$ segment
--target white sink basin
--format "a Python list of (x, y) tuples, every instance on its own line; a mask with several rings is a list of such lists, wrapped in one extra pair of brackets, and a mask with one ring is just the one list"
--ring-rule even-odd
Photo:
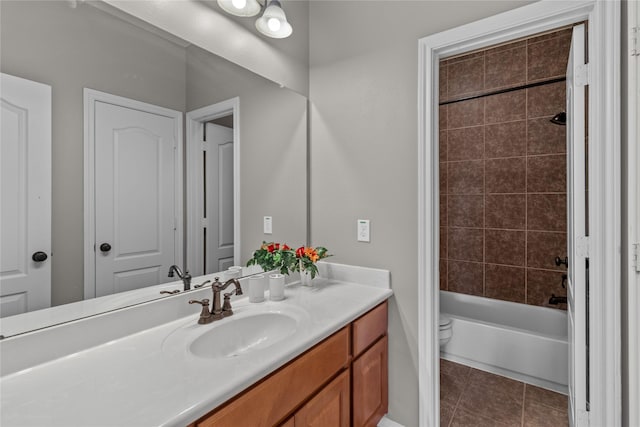
[(294, 317), (278, 312), (263, 312), (235, 319), (231, 318), (229, 322), (220, 324), (213, 327), (193, 340), (189, 347), (189, 351), (195, 356), (212, 359), (238, 357), (254, 351), (267, 348), (294, 334), (297, 330), (298, 322)]

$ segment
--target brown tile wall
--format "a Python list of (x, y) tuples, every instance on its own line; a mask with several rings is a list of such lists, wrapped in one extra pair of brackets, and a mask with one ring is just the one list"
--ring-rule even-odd
[[(555, 256), (566, 257), (566, 158), (565, 127), (552, 124), (549, 119), (565, 109), (565, 82), (560, 82), (446, 105), (440, 107), (440, 278), (441, 289), (528, 304), (564, 308), (547, 304), (551, 294), (566, 296), (561, 284), (564, 267), (557, 267), (554, 262)], [(450, 100), (548, 79), (565, 75), (571, 35), (570, 29), (528, 39), (443, 61), (440, 65), (440, 101)]]

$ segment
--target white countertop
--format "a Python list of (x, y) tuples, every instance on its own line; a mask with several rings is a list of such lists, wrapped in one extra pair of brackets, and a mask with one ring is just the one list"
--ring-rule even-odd
[[(285, 300), (278, 302), (267, 301), (251, 305), (245, 297), (233, 302), (234, 316), (208, 325), (197, 325), (197, 308), (194, 314), (4, 376), (0, 379), (1, 405), (0, 424), (5, 427), (26, 425), (37, 426), (184, 426), (192, 422), (297, 356), (391, 296), (387, 273), (387, 286), (371, 286), (327, 278), (316, 279), (315, 286), (310, 288), (297, 285), (287, 287)], [(295, 334), (273, 346), (253, 352), (251, 357), (242, 356), (211, 360), (197, 357), (186, 350), (184, 330), (192, 335), (256, 311), (278, 311), (283, 310), (300, 313), (299, 329)], [(347, 267), (329, 263), (324, 267), (325, 277), (353, 278), (342, 274), (333, 275), (326, 269), (335, 266), (336, 271)], [(366, 269), (375, 273), (383, 270)]]

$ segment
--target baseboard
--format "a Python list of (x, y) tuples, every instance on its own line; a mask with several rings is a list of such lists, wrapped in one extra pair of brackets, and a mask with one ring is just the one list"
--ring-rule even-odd
[(379, 422), (376, 427), (404, 427), (404, 426), (392, 420), (385, 415)]

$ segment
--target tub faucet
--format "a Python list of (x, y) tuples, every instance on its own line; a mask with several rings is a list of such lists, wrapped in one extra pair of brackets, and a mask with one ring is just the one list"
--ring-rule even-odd
[(173, 278), (174, 276), (174, 271), (183, 282), (184, 286), (184, 291), (186, 291), (190, 290), (191, 286), (191, 281), (192, 277), (187, 270), (184, 274), (183, 274), (181, 269), (176, 265), (172, 265), (169, 270), (168, 277)]
[(568, 303), (567, 302), (567, 297), (565, 296), (555, 296), (555, 294), (552, 294), (551, 298), (550, 298), (548, 303), (551, 305), (564, 304)]

